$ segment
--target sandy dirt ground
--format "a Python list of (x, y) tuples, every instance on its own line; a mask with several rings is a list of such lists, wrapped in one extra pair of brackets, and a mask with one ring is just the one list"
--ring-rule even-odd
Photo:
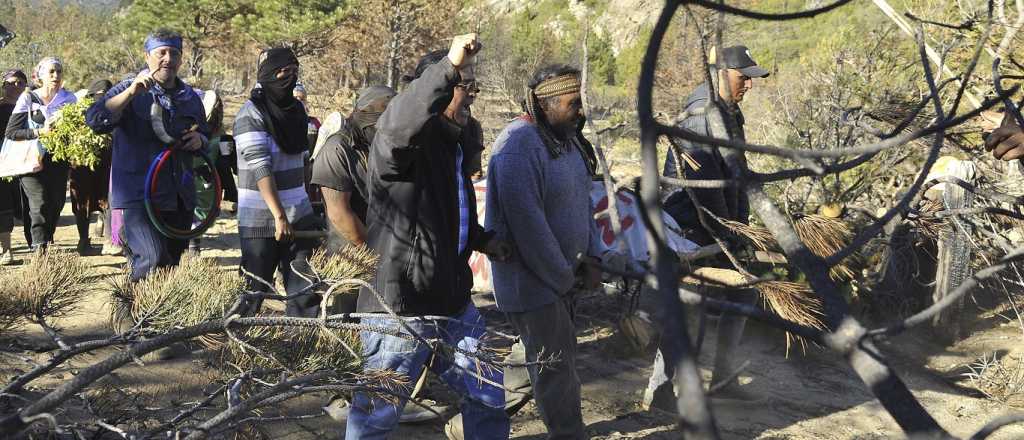
[[(795, 351), (787, 357), (783, 334), (755, 324), (749, 325), (742, 351), (751, 362), (740, 378), (752, 392), (767, 399), (756, 404), (734, 405), (715, 404), (713, 409), (725, 439), (877, 439), (900, 438), (899, 428), (842, 360), (821, 348), (808, 347), (805, 354)], [(970, 313), (979, 315), (972, 336), (952, 346), (939, 345), (926, 327), (880, 344), (896, 370), (938, 422), (956, 435), (967, 436), (993, 417), (1013, 411), (1013, 407), (984, 398), (977, 392), (963, 387), (964, 366), (983, 355), (998, 351), (1012, 359), (1021, 359), (1022, 329), (1004, 318), (969, 307)], [(620, 302), (613, 296), (599, 296), (581, 302), (577, 327), (579, 345), (579, 375), (583, 384), (583, 411), (588, 434), (595, 439), (678, 439), (669, 414), (645, 412), (637, 406), (650, 372), (651, 353), (630, 353), (615, 334)], [(83, 397), (107, 396), (109, 421), (116, 424), (118, 416), (136, 416), (174, 410), (197, 400), (221, 374), (208, 366), (201, 351), (167, 360), (146, 357), (143, 365), (129, 364), (93, 387)], [(90, 256), (85, 258), (96, 271), (92, 294), (73, 315), (57, 323), (72, 342), (110, 335), (107, 280), (122, 269), (123, 257)], [(291, 439), (342, 438), (343, 427), (319, 411), (327, 396), (315, 396), (291, 401), (284, 410), (287, 415), (306, 415), (302, 419), (260, 424), (256, 438)], [(0, 372), (6, 379), (29, 367), (23, 358), (44, 361), (48, 355), (39, 351), (50, 343), (40, 329), (30, 325), (15, 333), (2, 336), (5, 352), (0, 360)], [(239, 255), (235, 219), (224, 216), (203, 239), (202, 256), (215, 259), (227, 270), (237, 270)], [(28, 398), (71, 378), (78, 370), (111, 354), (112, 349), (83, 356), (31, 384)], [(543, 439), (545, 430), (535, 406), (530, 403), (512, 419), (512, 439)], [(444, 438), (443, 421), (457, 410), (451, 409), (445, 417), (414, 425), (402, 425), (392, 437), (411, 440)], [(78, 241), (69, 205), (63, 214), (56, 238), (58, 246), (73, 248)], [(494, 325), (508, 328), (501, 314), (494, 310), (487, 294), (474, 297)], [(1010, 428), (990, 438), (997, 439), (1024, 439), (1024, 428)], [(19, 227), (14, 233), (18, 259), (28, 258)], [(429, 394), (439, 400), (455, 400), (435, 384)], [(69, 408), (55, 416), (74, 417), (76, 410)], [(282, 415), (276, 409), (263, 413), (264, 418)], [(712, 353), (702, 353), (702, 365), (708, 365)], [(706, 369), (702, 371), (707, 380), (711, 373)]]

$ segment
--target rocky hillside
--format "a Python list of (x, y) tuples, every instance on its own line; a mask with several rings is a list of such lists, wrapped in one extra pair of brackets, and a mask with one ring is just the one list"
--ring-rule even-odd
[[(543, 12), (553, 12), (552, 17), (545, 25), (559, 36), (559, 30), (567, 28), (564, 21), (570, 18), (582, 22), (589, 16), (591, 25), (597, 34), (608, 39), (615, 54), (632, 45), (642, 33), (644, 29), (653, 25), (663, 3), (661, 0), (544, 0), (540, 1), (522, 0), (482, 0), (484, 6), (494, 14), (502, 14), (509, 15), (529, 11), (539, 14)], [(569, 14), (558, 14), (560, 10)]]

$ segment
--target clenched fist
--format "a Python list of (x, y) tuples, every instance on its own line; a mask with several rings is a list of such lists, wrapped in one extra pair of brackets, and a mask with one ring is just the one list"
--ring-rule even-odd
[(452, 44), (449, 52), (447, 56), (454, 67), (458, 69), (466, 65), (471, 65), (473, 61), (473, 56), (480, 50), (482, 46), (478, 40), (478, 36), (475, 32), (470, 34), (460, 35), (453, 38)]

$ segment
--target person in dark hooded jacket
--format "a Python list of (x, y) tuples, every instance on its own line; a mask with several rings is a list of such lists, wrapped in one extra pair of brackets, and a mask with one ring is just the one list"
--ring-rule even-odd
[[(496, 240), (477, 223), (474, 195), (465, 160), (481, 142), (466, 138), (474, 133), (465, 129), (475, 88), (472, 60), (479, 47), (475, 34), (456, 36), (446, 56), (443, 51), (433, 52), (422, 58), (408, 86), (391, 101), (379, 120), (369, 155), (367, 190), (369, 195), (367, 244), (380, 256), (372, 289), (364, 288), (359, 295), (357, 310), (361, 312), (393, 312), (408, 317), (444, 316), (449, 320), (410, 320), (405, 323), (426, 338), (437, 338), (471, 352), (476, 351), (486, 323), (470, 299), (472, 275), (468, 262), (472, 250), (483, 251), (494, 259), (508, 258), (509, 246)], [(453, 360), (443, 355), (434, 356), (429, 367), (451, 388), (465, 397), (461, 405), (465, 439), (508, 439), (510, 419), (504, 410), (504, 389), (493, 385), (503, 383), (500, 369), (475, 369), (473, 360), (458, 352)], [(367, 331), (360, 333), (366, 370), (390, 370), (410, 378), (417, 378), (430, 357), (431, 348), (405, 338)], [(347, 423), (345, 439), (384, 438), (396, 425), (407, 400), (401, 398), (397, 404), (358, 391), (354, 396)], [(363, 318), (361, 323), (407, 332), (391, 318)]]

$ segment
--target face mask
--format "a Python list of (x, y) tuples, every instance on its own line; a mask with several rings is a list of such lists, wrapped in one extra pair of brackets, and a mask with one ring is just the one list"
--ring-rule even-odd
[(282, 78), (278, 78), (268, 81), (260, 81), (261, 86), (268, 98), (277, 103), (289, 102), (294, 100), (293, 91), (298, 79), (294, 74)]

